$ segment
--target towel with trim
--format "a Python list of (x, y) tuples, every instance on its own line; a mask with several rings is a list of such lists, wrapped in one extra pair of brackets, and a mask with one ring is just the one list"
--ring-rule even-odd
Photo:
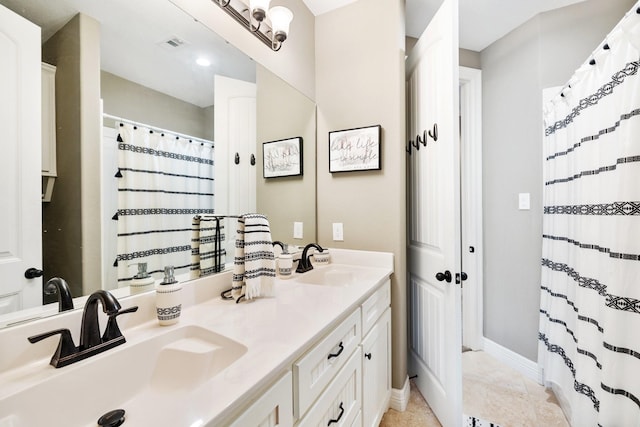
[(223, 243), (225, 239), (224, 230), (224, 225), (221, 218), (202, 218), (197, 216), (193, 218), (192, 227), (192, 251), (191, 278), (196, 278), (223, 271), (224, 269), (226, 252), (223, 248)]
[(232, 295), (236, 300), (243, 295), (248, 300), (263, 296), (272, 296), (274, 291), (274, 284), (276, 275), (275, 264), (275, 259), (270, 231), (270, 226), (266, 216), (259, 214), (245, 214), (238, 219), (235, 252)]

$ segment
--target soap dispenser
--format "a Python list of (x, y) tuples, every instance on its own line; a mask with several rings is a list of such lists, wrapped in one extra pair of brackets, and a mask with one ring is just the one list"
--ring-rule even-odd
[(138, 269), (137, 274), (133, 278), (130, 283), (130, 293), (135, 294), (147, 291), (152, 290), (155, 280), (147, 271), (147, 262), (140, 262), (130, 265), (137, 265)]
[(166, 266), (164, 269), (164, 279), (156, 288), (156, 308), (159, 324), (163, 326), (177, 323), (181, 313), (181, 292), (182, 286), (174, 277), (174, 266)]

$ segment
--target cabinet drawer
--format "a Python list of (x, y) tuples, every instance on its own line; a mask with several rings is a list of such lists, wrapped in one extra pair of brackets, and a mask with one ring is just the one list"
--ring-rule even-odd
[(362, 393), (361, 384), (361, 360), (362, 354), (360, 349), (357, 349), (327, 388), (298, 425), (298, 427), (325, 427), (329, 425), (333, 427), (352, 427), (357, 419), (361, 409), (361, 399)]
[(290, 370), (229, 426), (231, 427), (248, 427), (252, 426), (261, 427), (289, 427), (293, 425), (292, 396), (292, 375)]
[(367, 333), (376, 322), (378, 319), (390, 305), (390, 282), (388, 279), (381, 287), (362, 304), (362, 336), (366, 335)]
[(294, 387), (294, 415), (297, 420), (302, 416), (321, 392), (334, 377), (356, 348), (361, 340), (361, 318), (359, 307), (346, 319), (293, 365)]

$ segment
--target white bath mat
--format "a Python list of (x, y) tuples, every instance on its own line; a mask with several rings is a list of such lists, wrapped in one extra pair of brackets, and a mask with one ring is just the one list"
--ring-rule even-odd
[(463, 415), (463, 426), (466, 427), (500, 427), (499, 425), (485, 420), (464, 414)]

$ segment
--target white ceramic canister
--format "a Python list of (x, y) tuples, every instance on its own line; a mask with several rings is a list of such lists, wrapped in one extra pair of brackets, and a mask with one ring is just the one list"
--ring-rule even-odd
[(325, 249), (321, 252), (314, 252), (313, 257), (313, 264), (316, 265), (325, 265), (329, 264), (330, 260), (330, 254), (328, 249)]
[(278, 273), (281, 278), (286, 279), (291, 277), (293, 266), (293, 259), (291, 254), (281, 254), (278, 258)]
[(182, 302), (181, 293), (182, 285), (176, 281), (173, 275), (173, 266), (167, 266), (164, 271), (165, 273), (165, 278), (156, 288), (156, 310), (159, 324), (163, 326), (174, 324), (178, 322), (181, 312)]

